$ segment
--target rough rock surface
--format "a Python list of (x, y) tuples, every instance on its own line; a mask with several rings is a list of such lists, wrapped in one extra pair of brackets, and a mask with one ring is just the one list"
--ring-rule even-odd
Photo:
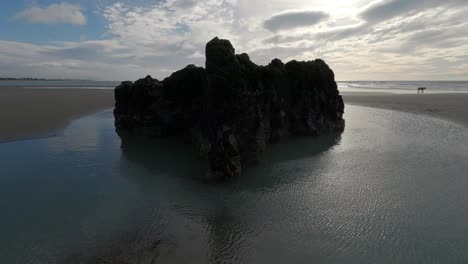
[(215, 179), (227, 179), (240, 176), (244, 167), (259, 160), (268, 143), (276, 142), (289, 135), (314, 136), (344, 129), (344, 104), (337, 88), (333, 72), (323, 60), (303, 62), (292, 61), (285, 64), (276, 58), (268, 66), (259, 66), (253, 63), (247, 54), (236, 55), (233, 47), (229, 41), (215, 38), (206, 45), (206, 69), (190, 65), (166, 78), (161, 82), (148, 76), (135, 82), (124, 82), (115, 89), (115, 126), (124, 144), (126, 139), (139, 135), (164, 137), (177, 136), (190, 139), (204, 156), (208, 157), (209, 163), (208, 177)]

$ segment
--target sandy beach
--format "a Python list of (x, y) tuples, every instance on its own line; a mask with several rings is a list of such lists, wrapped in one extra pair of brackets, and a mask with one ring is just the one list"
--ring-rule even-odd
[[(52, 135), (64, 127), (73, 119), (102, 110), (112, 108), (114, 103), (113, 90), (95, 89), (41, 89), (1, 88), (0, 93), (0, 104), (2, 108), (0, 115), (0, 121), (2, 125), (0, 131), (0, 142), (6, 142)], [(346, 104), (380, 108), (428, 115), (452, 121), (468, 127), (468, 112), (466, 108), (468, 103), (468, 94), (426, 94), (422, 95), (412, 94), (368, 93), (342, 92)]]
[(94, 89), (45, 89), (33, 88), (29, 89), (15, 88), (0, 88), (0, 104), (1, 108), (0, 115), (0, 142), (7, 142), (52, 135), (67, 125), (69, 121), (84, 115), (113, 107), (114, 102), (112, 90)]
[(342, 92), (345, 104), (347, 104), (402, 111), (433, 116), (444, 119), (466, 126), (468, 126), (468, 94), (464, 93), (436, 94), (402, 94), (380, 93), (356, 93)]

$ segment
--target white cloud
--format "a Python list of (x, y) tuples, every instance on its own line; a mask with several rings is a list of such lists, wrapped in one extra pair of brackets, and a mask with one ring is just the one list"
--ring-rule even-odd
[(451, 7), (462, 6), (466, 6), (466, 0), (447, 0), (443, 1), (437, 0), (423, 0), (425, 1), (417, 0), (382, 0), (374, 2), (367, 8), (361, 13), (361, 17), (370, 22), (379, 22), (390, 19), (396, 17), (403, 17), (409, 14), (413, 14), (424, 11), (428, 9), (442, 6)]
[(327, 13), (319, 11), (297, 10), (289, 10), (272, 16), (264, 22), (265, 28), (269, 30), (274, 32), (282, 30), (287, 30), (302, 27), (310, 27), (324, 20), (330, 16)]
[(204, 53), (204, 46), (206, 42), (217, 36), (230, 39), (235, 41), (236, 37), (233, 31), (234, 16), (229, 4), (225, 1), (221, 0), (208, 0), (199, 2), (185, 1), (189, 3), (182, 4), (178, 1), (165, 2), (143, 8), (139, 7), (132, 7), (125, 4), (119, 3), (114, 4), (106, 8), (103, 14), (108, 21), (108, 28), (110, 33), (117, 38), (128, 47), (132, 49), (135, 55), (139, 57), (160, 56), (170, 55), (179, 56), (188, 56), (196, 52)]
[[(72, 79), (76, 78), (83, 79), (111, 80), (120, 79), (115, 76), (128, 76), (133, 77), (137, 76), (143, 72), (142, 68), (135, 69), (126, 65), (131, 65), (129, 58), (122, 58), (118, 56), (122, 52), (122, 48), (117, 41), (89, 41), (74, 43), (57, 43), (50, 45), (36, 45), (20, 42), (4, 41), (0, 41), (0, 71), (4, 76), (23, 77), (68, 78)], [(148, 67), (149, 71), (155, 70)]]
[(198, 51), (196, 51), (196, 52), (188, 56), (188, 58), (195, 59), (202, 59), (206, 56), (205, 55)]
[[(445, 1), (391, 0), (376, 1), (368, 0), (299, 0), (295, 1), (281, 0), (207, 0), (203, 1), (187, 0), (169, 0), (156, 2), (122, 0), (117, 3), (107, 4), (98, 10), (107, 21), (106, 39), (75, 42), (55, 42), (48, 45), (33, 45), (25, 43), (0, 42), (0, 72), (17, 76), (33, 75), (37, 77), (131, 80), (150, 74), (160, 79), (189, 64), (204, 65), (205, 44), (215, 36), (230, 39), (238, 53), (247, 52), (253, 61), (259, 64), (267, 64), (275, 57), (285, 61), (293, 59), (310, 60), (319, 57), (324, 59), (334, 70), (338, 79), (466, 79), (468, 46), (468, 7), (461, 4), (464, 0), (449, 0)], [(323, 10), (318, 13), (309, 10)]]
[(15, 15), (14, 19), (28, 22), (37, 23), (44, 23), (48, 24), (57, 23), (65, 23), (77, 25), (82, 25), (86, 24), (86, 18), (82, 12), (80, 6), (64, 2), (57, 4), (52, 4), (47, 7), (43, 8), (39, 7), (32, 7), (24, 10)]

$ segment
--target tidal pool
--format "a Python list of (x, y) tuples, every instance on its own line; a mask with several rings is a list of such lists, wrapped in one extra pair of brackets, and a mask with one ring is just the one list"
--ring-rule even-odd
[(126, 146), (122, 150), (120, 140), (114, 131), (112, 112), (106, 111), (75, 121), (57, 137), (0, 144), (0, 263), (64, 263), (64, 259), (99, 258), (100, 252), (121, 243), (128, 249), (136, 242), (152, 241), (157, 256), (157, 263), (456, 263), (468, 263), (468, 128), (430, 117), (398, 112), (351, 106), (346, 106), (347, 127), (343, 134), (312, 138), (292, 138), (269, 147), (261, 163), (246, 170), (243, 177), (224, 184), (208, 183), (197, 180), (204, 171), (204, 162), (189, 146), (170, 140), (147, 140)]

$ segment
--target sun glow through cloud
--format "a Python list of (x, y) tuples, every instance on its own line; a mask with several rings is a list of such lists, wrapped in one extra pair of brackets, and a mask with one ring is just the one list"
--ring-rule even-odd
[[(445, 80), (466, 79), (468, 70), (468, 8), (462, 0), (437, 1), (395, 0), (312, 1), (260, 0), (256, 1), (240, 0), (207, 0), (121, 1), (101, 0), (97, 2), (85, 1), (81, 3), (60, 3), (64, 6), (71, 6), (83, 13), (83, 17), (73, 23), (79, 25), (85, 20), (91, 29), (96, 25), (94, 21), (102, 21), (102, 33), (95, 38), (87, 38), (89, 32), (71, 24), (69, 34), (76, 32), (76, 40), (64, 40), (58, 35), (44, 43), (16, 40), (13, 34), (0, 39), (0, 70), (3, 75), (60, 78), (77, 78), (115, 80), (132, 79), (149, 74), (161, 79), (174, 70), (189, 64), (204, 65), (204, 44), (215, 36), (230, 39), (238, 52), (247, 52), (255, 63), (266, 64), (274, 58), (285, 60), (297, 59), (306, 60), (322, 57), (332, 67), (340, 80), (411, 80), (430, 79)], [(13, 12), (7, 20), (12, 27), (19, 23), (17, 14), (24, 14), (28, 9), (22, 13)], [(58, 19), (54, 23), (69, 22)], [(60, 19), (64, 14), (55, 14)]]

